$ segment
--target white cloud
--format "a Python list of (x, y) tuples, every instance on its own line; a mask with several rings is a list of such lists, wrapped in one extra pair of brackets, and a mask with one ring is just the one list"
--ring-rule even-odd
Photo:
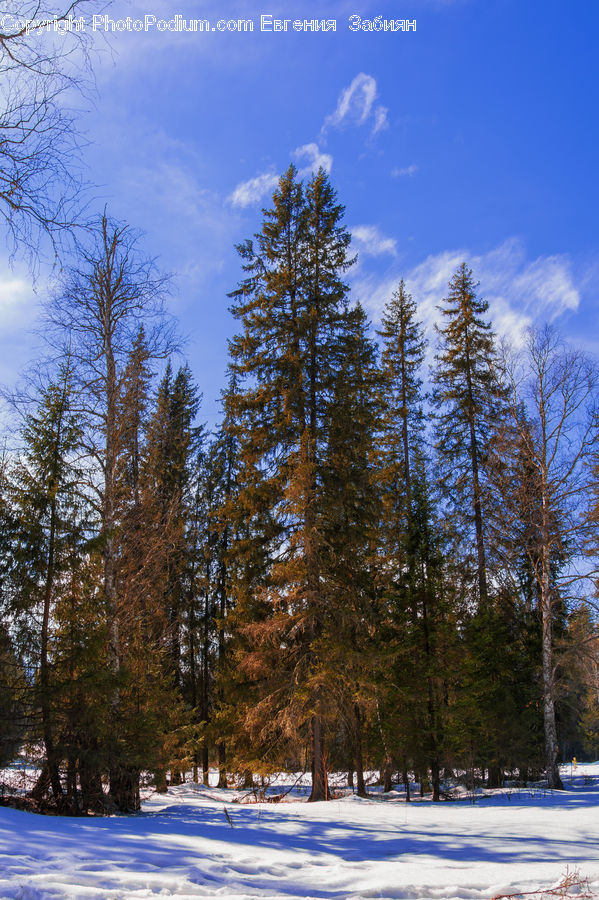
[[(279, 182), (280, 175), (271, 171), (257, 176), (247, 181), (240, 183), (228, 197), (229, 202), (234, 206), (244, 208), (260, 203), (263, 199), (272, 194)], [(307, 177), (322, 167), (327, 173), (331, 171), (333, 160), (332, 155), (322, 152), (317, 144), (313, 142), (301, 146), (295, 149), (292, 155), (299, 160), (307, 159), (307, 164), (298, 169), (298, 175), (301, 179)]]
[(272, 172), (268, 172), (257, 176), (245, 182), (240, 183), (229, 196), (229, 200), (233, 206), (244, 208), (258, 203), (268, 195), (272, 193), (277, 186), (280, 176)]
[(410, 164), (409, 166), (401, 168), (396, 166), (391, 172), (392, 177), (411, 177), (415, 175), (419, 168), (416, 164)]
[(374, 111), (374, 119), (375, 119), (372, 133), (375, 134), (380, 131), (388, 128), (389, 126), (387, 114), (388, 114), (388, 108), (378, 104)]
[(329, 154), (322, 152), (316, 143), (309, 143), (297, 148), (292, 154), (298, 159), (307, 158), (308, 162), (306, 166), (301, 168), (298, 172), (299, 176), (303, 178), (322, 167), (328, 174), (331, 170), (333, 161), (333, 157)]
[(338, 127), (348, 124), (362, 126), (372, 120), (372, 133), (374, 134), (388, 127), (387, 108), (379, 104), (374, 105), (378, 95), (376, 80), (370, 75), (359, 73), (352, 81), (350, 85), (344, 88), (339, 96), (336, 109), (333, 113), (326, 117), (323, 127), (323, 132), (330, 127)]
[(350, 228), (353, 241), (358, 245), (357, 249), (360, 254), (375, 256), (386, 254), (396, 255), (396, 240), (385, 236), (376, 225), (357, 225)]
[(519, 291), (542, 309), (546, 309), (551, 320), (567, 310), (576, 311), (580, 302), (580, 294), (572, 282), (569, 265), (565, 264), (563, 257), (552, 256), (539, 259), (529, 265), (523, 273), (517, 278), (515, 283)]
[(31, 280), (24, 271), (19, 268), (12, 269), (6, 260), (0, 260), (0, 332), (5, 335), (9, 332), (14, 332), (33, 324), (32, 317), (33, 310), (37, 307), (37, 299), (34, 293)]
[(429, 332), (440, 317), (437, 307), (446, 294), (448, 282), (461, 262), (465, 260), (480, 284), (479, 295), (489, 302), (489, 314), (496, 333), (516, 346), (521, 346), (526, 328), (530, 325), (550, 321), (567, 312), (576, 311), (580, 302), (580, 292), (572, 277), (570, 261), (567, 256), (551, 255), (528, 260), (522, 241), (511, 238), (487, 253), (474, 255), (464, 248), (431, 255), (408, 271), (393, 273), (381, 280), (357, 270), (353, 289), (376, 321), (402, 276), (417, 303), (419, 317)]
[[(19, 373), (30, 360), (39, 354), (39, 338), (33, 331), (37, 323), (39, 311), (39, 301), (33, 287), (32, 279), (25, 267), (17, 263), (12, 267), (5, 256), (0, 256), (0, 383), (4, 385), (13, 385)], [(40, 293), (46, 293), (49, 272), (44, 270), (37, 281), (37, 288)]]

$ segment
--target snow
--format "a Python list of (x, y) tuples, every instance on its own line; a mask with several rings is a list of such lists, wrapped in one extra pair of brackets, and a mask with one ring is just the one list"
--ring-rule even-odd
[(139, 815), (81, 819), (40, 816), (0, 807), (0, 897), (26, 900), (147, 898), (168, 897), (189, 898), (208, 897), (262, 900), (390, 898), (397, 900), (439, 900), (480, 898), (547, 887), (560, 881), (568, 866), (587, 876), (599, 897), (599, 763), (564, 768), (566, 791), (549, 793), (539, 789), (497, 791), (472, 800), (434, 804), (427, 800), (405, 803), (403, 793), (375, 794), (365, 801), (350, 795), (328, 803), (310, 804), (293, 792), (281, 803), (233, 803), (240, 793), (186, 784), (170, 789), (167, 795), (151, 795)]

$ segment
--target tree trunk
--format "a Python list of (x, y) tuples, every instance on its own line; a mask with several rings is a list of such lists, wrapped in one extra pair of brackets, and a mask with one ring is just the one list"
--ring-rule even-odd
[[(59, 763), (55, 750), (51, 714), (50, 685), (48, 651), (50, 611), (54, 578), (54, 562), (56, 531), (56, 498), (54, 497), (51, 504), (50, 530), (48, 548), (48, 560), (45, 583), (41, 638), (40, 671), (41, 701), (42, 727), (49, 776), (54, 797), (57, 802), (64, 797), (59, 775)], [(55, 448), (57, 449), (60, 436), (60, 431), (57, 436)]]
[[(479, 595), (480, 602), (484, 605), (487, 600), (487, 592), (486, 559), (485, 554), (481, 495), (479, 471), (479, 454), (473, 413), (471, 413), (469, 426), (470, 430), (472, 485), (473, 483), (473, 503), (477, 556)], [(470, 375), (468, 370), (468, 383), (471, 392)]]
[(501, 766), (497, 765), (489, 765), (488, 772), (488, 777), (487, 784), (489, 788), (498, 788), (502, 787), (503, 783), (503, 775), (502, 771)]
[(550, 789), (562, 789), (563, 785), (560, 777), (557, 763), (558, 753), (558, 743), (555, 716), (554, 693), (554, 680), (552, 654), (552, 607), (548, 588), (542, 587), (542, 629), (543, 711), (545, 742), (545, 761), (547, 782)]
[(309, 802), (325, 801), (330, 799), (328, 784), (328, 775), (326, 765), (326, 759), (324, 749), (324, 724), (320, 716), (316, 715), (311, 717), (310, 725), (312, 763), (312, 787)]
[(542, 474), (542, 524), (540, 564), (541, 568), (540, 599), (542, 615), (542, 664), (543, 686), (543, 710), (545, 745), (545, 761), (547, 782), (550, 789), (563, 789), (557, 762), (559, 750), (555, 717), (553, 655), (553, 610), (550, 565), (551, 530), (549, 518), (549, 507), (548, 490), (545, 470)]
[(202, 748), (202, 781), (205, 786), (209, 786), (209, 757), (208, 746), (204, 745)]
[(440, 802), (440, 771), (438, 762), (436, 759), (431, 761), (431, 772), (432, 780), (433, 802)]
[(393, 766), (392, 755), (389, 747), (387, 741), (383, 727), (380, 712), (379, 704), (377, 699), (376, 708), (379, 731), (383, 745), (385, 756), (385, 761), (382, 773), (383, 791), (387, 792), (391, 791), (393, 786), (392, 777)]
[(66, 794), (67, 802), (69, 803), (74, 814), (77, 815), (80, 809), (79, 804), (79, 800), (77, 790), (77, 772), (76, 759), (74, 755), (70, 754), (67, 761), (66, 790)]
[(168, 790), (168, 788), (165, 769), (161, 768), (155, 771), (154, 776), (154, 783), (157, 793), (166, 794)]
[(29, 793), (30, 798), (39, 803), (47, 794), (51, 786), (51, 778), (47, 760), (43, 765), (35, 784)]
[(385, 764), (382, 772), (383, 792), (388, 793), (393, 789), (393, 781), (392, 777), (393, 771), (392, 761), (390, 757), (386, 756), (385, 760)]
[[(104, 347), (106, 370), (106, 408), (105, 431), (104, 488), (102, 516), (102, 527), (104, 567), (104, 591), (109, 628), (108, 645), (108, 658), (110, 669), (113, 675), (117, 676), (120, 669), (120, 639), (116, 592), (116, 559), (114, 535), (115, 529), (115, 500), (117, 404), (116, 367), (111, 345), (110, 298), (105, 299)], [(122, 794), (121, 767), (118, 759), (110, 767), (110, 793), (114, 800)], [(119, 689), (115, 686), (111, 701), (112, 714), (115, 726), (118, 728), (120, 702)]]
[(219, 773), (218, 788), (227, 788), (227, 779), (226, 756), (226, 746), (223, 740), (218, 745), (218, 755)]
[(354, 725), (355, 747), (355, 768), (357, 780), (357, 795), (361, 797), (368, 797), (364, 780), (362, 746), (362, 727), (360, 710), (358, 704), (354, 704)]
[(80, 757), (79, 762), (79, 777), (81, 789), (81, 803), (83, 810), (91, 810), (95, 812), (103, 812), (105, 809), (105, 799), (101, 777), (95, 766)]
[(119, 769), (118, 773), (113, 772), (111, 776), (111, 797), (116, 807), (119, 812), (136, 812), (140, 810), (139, 770), (129, 767)]

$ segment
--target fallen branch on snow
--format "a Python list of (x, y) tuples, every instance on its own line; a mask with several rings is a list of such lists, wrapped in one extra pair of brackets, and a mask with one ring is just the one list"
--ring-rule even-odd
[(545, 900), (545, 898), (563, 898), (563, 900), (574, 897), (578, 900), (591, 900), (595, 897), (590, 888), (589, 879), (580, 875), (578, 869), (574, 869), (571, 873), (567, 867), (566, 871), (560, 883), (554, 887), (532, 891), (514, 893), (507, 895), (496, 895), (491, 900), (514, 900), (521, 897), (529, 897), (533, 900)]

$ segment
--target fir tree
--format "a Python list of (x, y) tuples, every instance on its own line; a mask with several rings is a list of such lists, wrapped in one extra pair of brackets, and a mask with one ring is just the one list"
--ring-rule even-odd
[[(380, 477), (383, 500), (383, 514), (381, 526), (382, 576), (387, 614), (387, 641), (393, 649), (390, 685), (384, 695), (386, 728), (402, 737), (395, 748), (405, 770), (407, 757), (431, 769), (434, 800), (440, 797), (441, 726), (443, 701), (442, 676), (447, 654), (444, 649), (449, 629), (443, 609), (443, 571), (440, 562), (438, 530), (428, 482), (424, 435), (425, 420), (421, 373), (426, 347), (422, 327), (416, 318), (416, 304), (402, 281), (386, 306), (382, 319), (382, 370), (384, 378), (383, 403), (384, 412), (380, 440)], [(387, 789), (389, 785), (391, 762), (388, 758), (386, 765)]]
[(492, 430), (497, 421), (501, 395), (497, 375), (494, 342), (490, 324), (484, 319), (489, 304), (477, 296), (477, 287), (470, 269), (462, 262), (449, 284), (449, 291), (440, 308), (445, 322), (437, 328), (440, 340), (433, 377), (435, 387), (433, 397), (436, 413), (436, 448), (441, 469), (441, 485), (444, 497), (452, 514), (462, 521), (465, 529), (464, 539), (467, 543), (472, 538), (475, 546), (477, 591), (479, 602), (484, 605), (488, 598), (487, 556), (485, 523), (484, 470)]
[[(162, 638), (165, 668), (172, 680), (173, 694), (172, 706), (177, 707), (183, 685), (185, 662), (183, 650), (185, 624), (189, 617), (190, 604), (195, 604), (195, 567), (197, 563), (193, 515), (194, 499), (196, 488), (198, 455), (202, 439), (202, 430), (194, 425), (200, 399), (189, 368), (182, 366), (173, 377), (170, 362), (158, 387), (154, 409), (149, 421), (142, 476), (145, 492), (155, 511), (156, 526), (163, 548), (160, 558), (160, 596), (158, 602), (163, 620)], [(180, 765), (174, 761), (172, 768), (172, 778), (175, 783), (181, 779)], [(173, 750), (175, 756), (182, 754), (182, 749)]]
[[(325, 723), (331, 705), (323, 672), (323, 654), (320, 646), (327, 609), (326, 573), (322, 571), (323, 516), (326, 503), (323, 487), (323, 469), (331, 401), (346, 322), (347, 288), (341, 277), (352, 261), (348, 257), (349, 236), (340, 223), (343, 211), (323, 170), (315, 175), (303, 191), (292, 166), (281, 180), (257, 239), (239, 247), (248, 276), (235, 294), (233, 312), (243, 328), (231, 344), (233, 367), (240, 379), (239, 413), (242, 424), (241, 453), (247, 478), (240, 495), (251, 539), (261, 541), (265, 551), (262, 593), (265, 617), (255, 636), (263, 648), (260, 665), (276, 674), (276, 692), (269, 691), (252, 714), (257, 723), (261, 713), (270, 717), (270, 740), (276, 742), (292, 735), (302, 725), (308, 725), (312, 767), (312, 801), (329, 798), (325, 746)], [(271, 650), (278, 644), (282, 650), (277, 662)], [(258, 664), (257, 655), (248, 655), (245, 664)], [(252, 536), (258, 526), (262, 534)]]
[(163, 599), (167, 586), (164, 562), (170, 551), (172, 534), (162, 516), (162, 508), (145, 475), (147, 433), (150, 416), (150, 389), (152, 374), (148, 365), (150, 353), (142, 326), (132, 345), (124, 371), (118, 406), (119, 427), (115, 485), (115, 510), (118, 527), (115, 537), (115, 571), (120, 632), (119, 704), (114, 716), (111, 771), (111, 781), (121, 800), (121, 806), (127, 801), (130, 809), (139, 809), (139, 778), (143, 766), (154, 771), (164, 763), (163, 752), (164, 737), (172, 723), (172, 711), (179, 709), (172, 697), (163, 635), (168, 628)]
[(422, 441), (423, 417), (423, 404), (421, 372), (426, 346), (422, 327), (416, 319), (416, 304), (401, 280), (398, 288), (386, 306), (381, 319), (382, 327), (378, 333), (383, 343), (381, 362), (384, 379), (384, 402), (385, 412), (382, 437), (381, 458), (382, 480), (388, 508), (387, 529), (391, 535), (395, 534), (395, 547), (390, 551), (397, 553), (408, 532), (412, 513), (412, 457)]
[(376, 682), (381, 666), (381, 648), (379, 638), (380, 605), (377, 585), (378, 567), (377, 540), (379, 536), (380, 500), (377, 491), (375, 441), (380, 419), (380, 376), (377, 366), (376, 347), (367, 335), (367, 323), (363, 308), (359, 305), (347, 312), (347, 332), (343, 339), (345, 346), (334, 387), (323, 479), (323, 492), (327, 499), (323, 520), (322, 569), (327, 573), (329, 613), (326, 618), (321, 640), (323, 657), (328, 661), (327, 681), (337, 693), (339, 709), (350, 738), (349, 755), (356, 773), (358, 795), (365, 796), (362, 749), (364, 724), (373, 714), (377, 697)]
[(33, 635), (29, 646), (34, 655), (33, 663), (38, 673), (37, 698), (41, 711), (42, 731), (48, 774), (55, 801), (61, 803), (63, 791), (59, 775), (60, 752), (58, 748), (59, 732), (56, 687), (53, 672), (53, 624), (55, 620), (55, 608), (63, 578), (83, 549), (86, 525), (80, 514), (82, 483), (82, 473), (75, 460), (81, 449), (82, 434), (73, 406), (71, 365), (68, 361), (62, 368), (56, 381), (43, 388), (36, 410), (27, 414), (22, 431), (25, 447), (13, 474), (11, 490), (17, 543), (14, 553), (13, 584), (18, 604), (32, 622), (38, 615), (41, 625), (38, 633)]

